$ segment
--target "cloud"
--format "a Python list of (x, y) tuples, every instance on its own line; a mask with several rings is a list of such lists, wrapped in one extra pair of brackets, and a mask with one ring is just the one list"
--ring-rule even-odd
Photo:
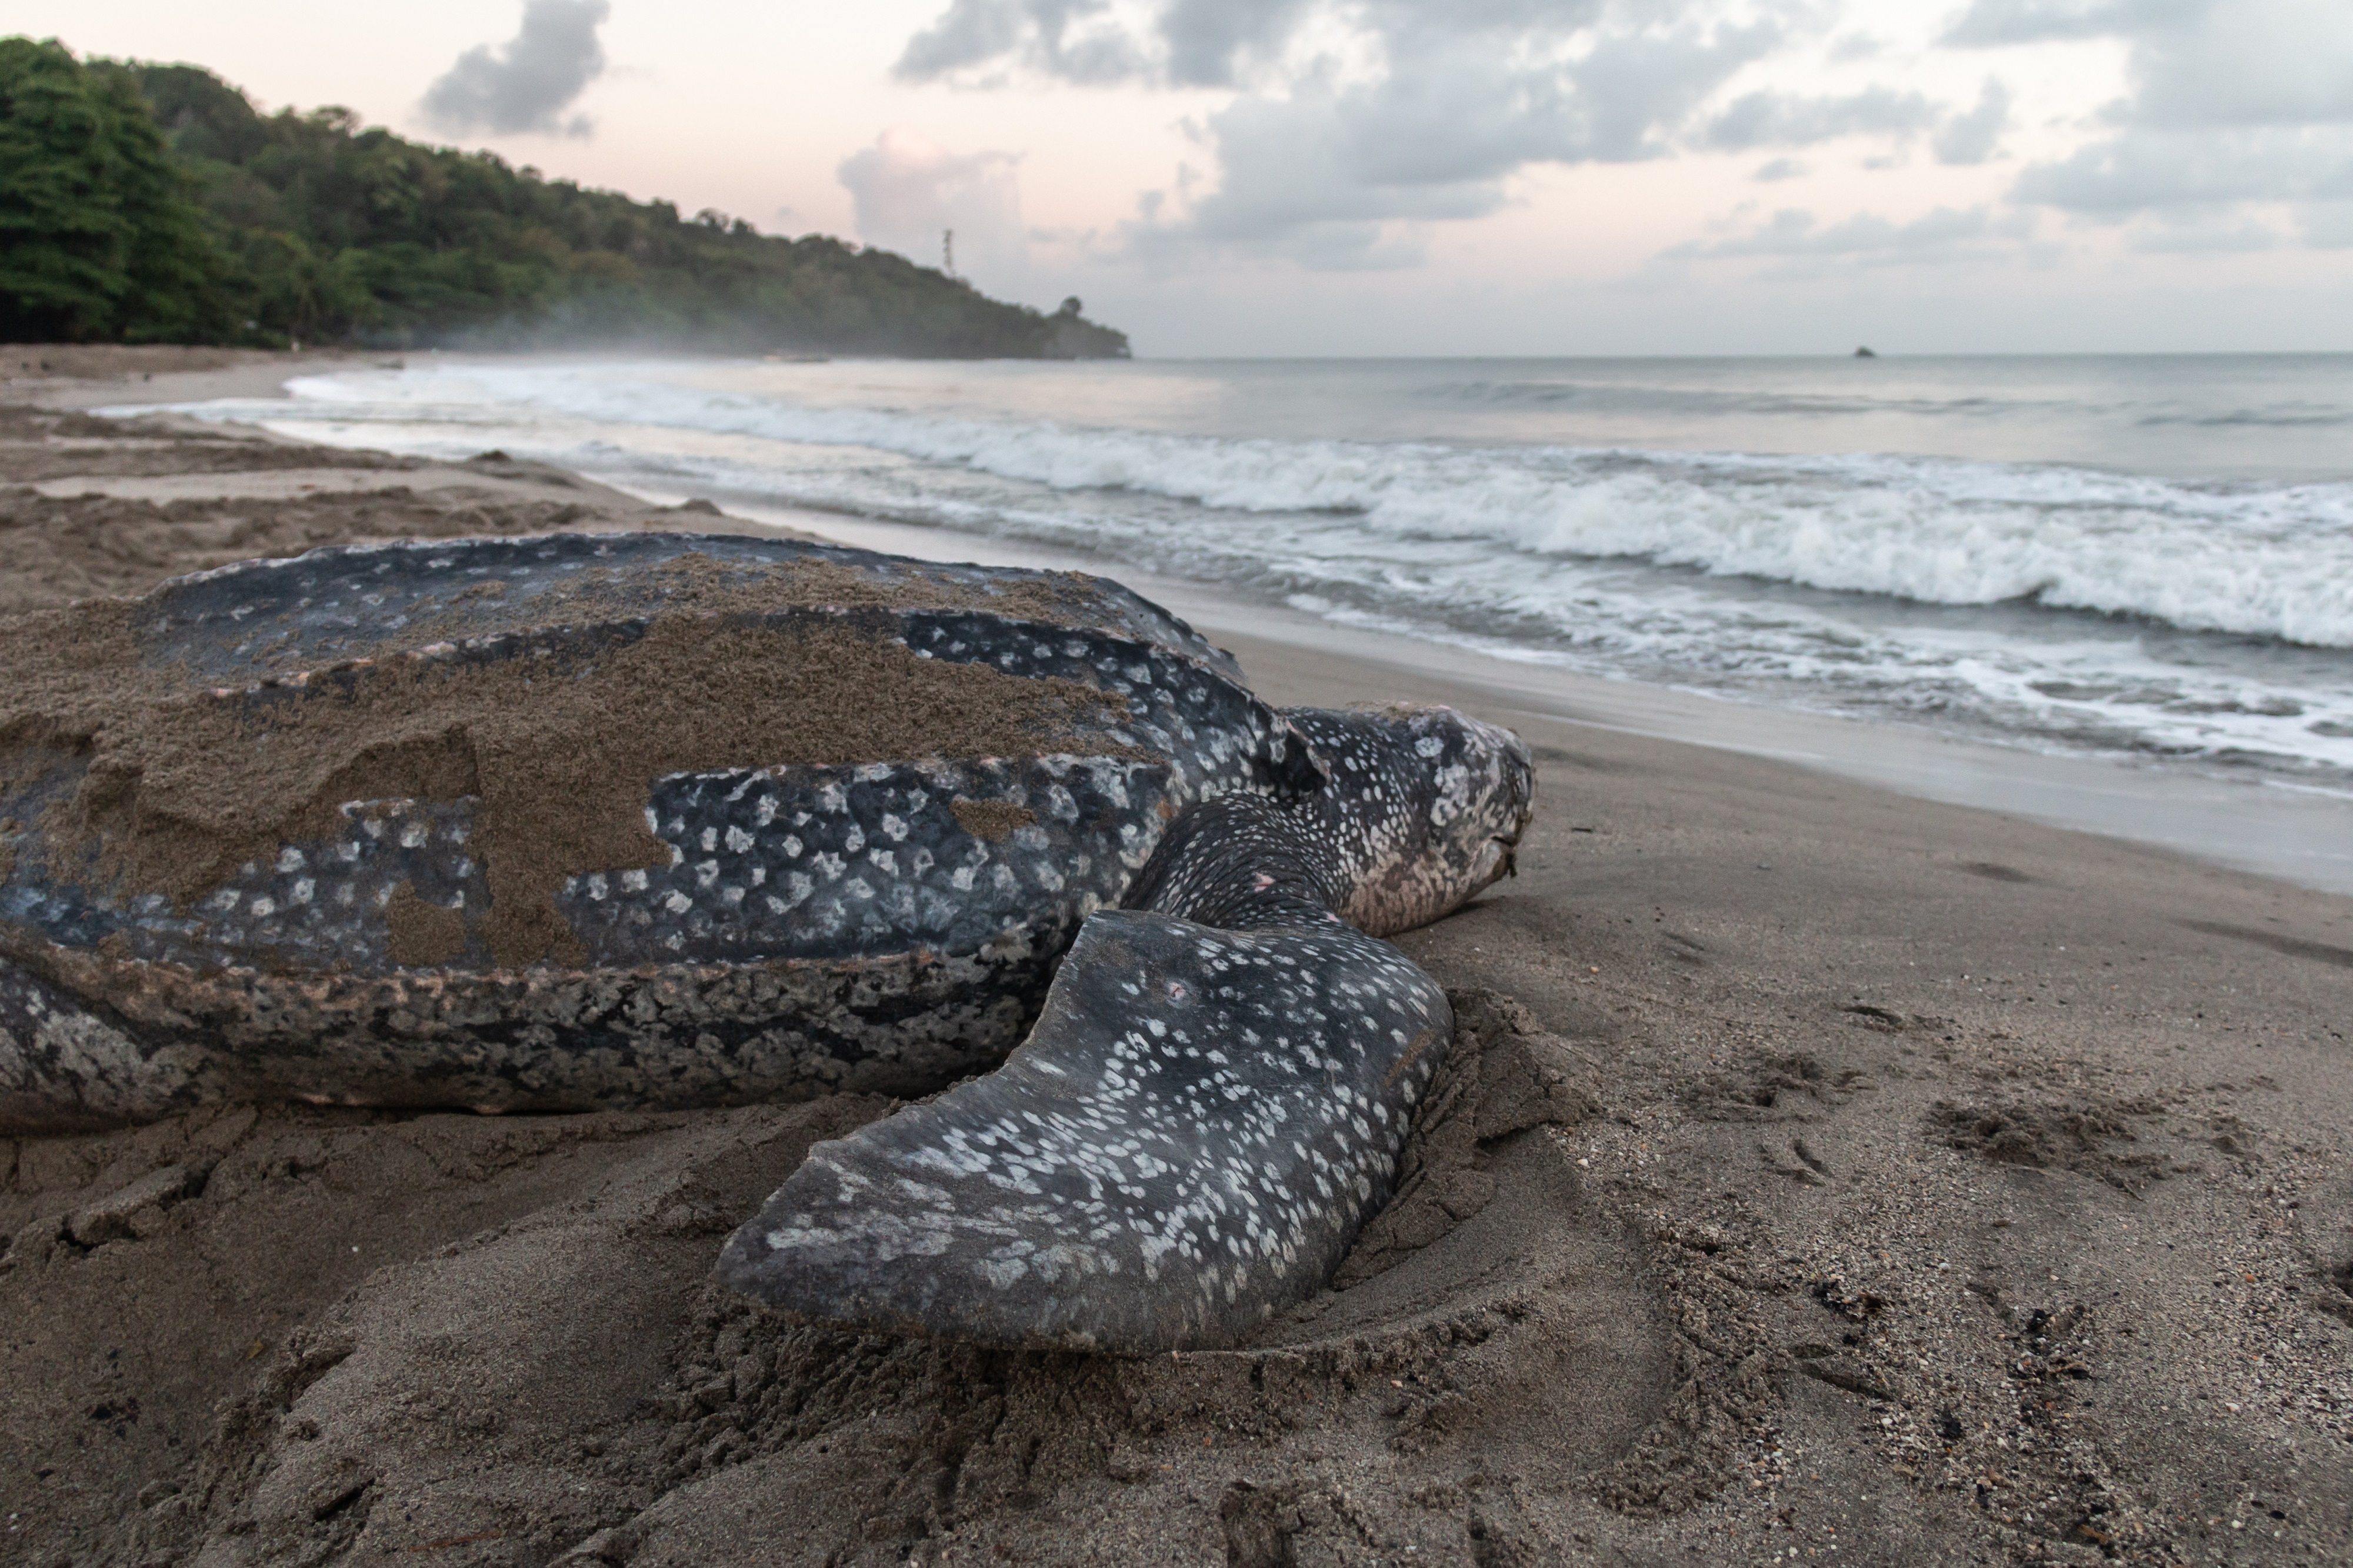
[[(1216, 187), (1126, 227), (1129, 244), (1153, 257), (1206, 245), (1287, 258), (1317, 268), (1407, 265), (1419, 258), (1420, 225), (1482, 216), (1505, 204), (1510, 177), (1535, 165), (1632, 162), (1668, 154), (1674, 135), (1733, 73), (1775, 47), (1781, 34), (1770, 22), (1660, 20), (1656, 5), (1623, 16), (1601, 0), (1372, 0), (1343, 9), (1297, 4), (1250, 6), (1230, 0), (1175, 0), (1155, 13), (1148, 56), (1157, 80), (1233, 80), (1242, 60), (1268, 61), (1312, 33), (1319, 50), (1203, 118), (1198, 132), (1221, 171)], [(1032, 63), (1045, 59), (1043, 29), (1030, 23), (1007, 47)]]
[(2152, 224), (2133, 235), (2129, 242), (2135, 251), (2158, 254), (2232, 254), (2275, 249), (2283, 241), (2277, 229), (2262, 222), (2176, 217)]
[(2125, 115), (2134, 123), (2169, 129), (2353, 123), (2353, 8), (2339, 0), (2234, 0), (2144, 34), (2135, 44), (2131, 70), (2138, 89)]
[(2353, 247), (2353, 199), (2314, 204), (2299, 210), (2300, 237), (2306, 244), (2315, 248), (2336, 249)]
[(1924, 95), (1875, 86), (1846, 97), (1805, 97), (1767, 90), (1752, 91), (1735, 100), (1707, 126), (1703, 138), (1709, 146), (1725, 151), (1746, 151), (1764, 146), (1804, 146), (1852, 136), (1910, 136), (1935, 123), (1939, 112)]
[[(1983, 205), (1965, 209), (1942, 206), (1905, 221), (1865, 211), (1827, 223), (1805, 208), (1782, 208), (1746, 231), (1710, 241), (1689, 241), (1659, 253), (1643, 275), (1660, 284), (1689, 290), (1723, 285), (1712, 269), (1736, 268), (1746, 280), (1802, 285), (1835, 283), (1868, 273), (1882, 276), (1910, 270), (1969, 268), (2012, 272), (2022, 267), (2046, 267), (2061, 254), (2057, 247), (2037, 239), (2034, 214)], [(1711, 268), (1710, 281), (1702, 286), (1692, 275), (1694, 264)]]
[(2111, 221), (2161, 208), (2322, 199), (2353, 195), (2353, 135), (2325, 127), (2308, 131), (2171, 132), (2135, 129), (2122, 135), (2081, 148), (2066, 158), (2035, 165), (2022, 172), (2013, 191), (2014, 199)]
[(1439, 39), (1451, 33), (1582, 26), (1600, 14), (1606, 0), (1146, 0), (1141, 8), (1115, 9), (1111, 0), (954, 0), (934, 24), (910, 39), (893, 70), (902, 80), (923, 81), (1018, 68), (1083, 86), (1126, 80), (1180, 87), (1237, 86), (1246, 61), (1276, 59), (1293, 39), (1320, 22), (1325, 34), (1352, 33), (1366, 40)]
[[(1874, 166), (1893, 166), (1921, 141), (1946, 164), (1979, 164), (1995, 156), (2013, 117), (2010, 89), (1989, 78), (1973, 107), (1953, 107), (1897, 85), (1822, 96), (1763, 86), (1722, 103), (1727, 83), (1798, 37), (1821, 37), (1844, 60), (1880, 47), (1862, 35), (1831, 35), (1832, 9), (1798, 0), (950, 0), (930, 26), (910, 38), (895, 69), (902, 79), (1001, 84), (1024, 72), (1073, 83), (1232, 89), (1230, 99), (1188, 123), (1215, 174), (1179, 180), (1119, 231), (1131, 251), (1164, 262), (1209, 247), (1333, 269), (1418, 263), (1430, 226), (1484, 217), (1512, 201), (1515, 178), (1536, 167), (1641, 162), (1694, 148), (1734, 153), (1867, 138), (1886, 144)], [(2208, 0), (1978, 0), (1956, 28), (1989, 38), (2118, 27)], [(1768, 183), (1801, 172), (1781, 157), (1755, 172)]]
[(925, 265), (938, 265), (944, 232), (954, 230), (957, 271), (1001, 279), (1027, 266), (1028, 238), (1022, 217), (1015, 155), (998, 152), (954, 154), (907, 128), (893, 128), (842, 163), (837, 175), (852, 197), (858, 231), (867, 244), (894, 250)]
[(1910, 261), (1958, 259), (1979, 252), (1970, 242), (1996, 237), (2014, 237), (2020, 232), (2018, 225), (1996, 226), (1984, 206), (1962, 211), (1942, 207), (1902, 225), (1871, 213), (1858, 214), (1835, 224), (1820, 226), (1811, 211), (1784, 208), (1750, 233), (1715, 242), (1680, 246), (1665, 253), (1670, 259), (1701, 259), (1767, 257), (1788, 258), (1831, 258)]
[[(1806, 96), (1765, 89), (1752, 91), (1736, 99), (1704, 128), (1702, 144), (1717, 151), (1744, 152), (1764, 147), (1801, 147), (1851, 138), (1877, 138), (1901, 145), (1933, 129), (1932, 147), (1941, 163), (1978, 164), (1989, 159), (2010, 118), (2010, 95), (2003, 83), (1989, 78), (1974, 108), (1957, 112), (1942, 109), (1921, 93), (1875, 86), (1846, 96)], [(1901, 159), (1879, 156), (1865, 165), (1872, 168), (1894, 167)]]
[(1108, 0), (955, 0), (934, 26), (911, 38), (893, 71), (902, 80), (924, 81), (1010, 60), (1067, 80), (1089, 84), (1107, 83), (1144, 74), (1149, 68), (1148, 57), (1109, 11)]
[(2353, 9), (2339, 0), (1978, 0), (1945, 36), (1947, 44), (1994, 46), (2105, 37), (2129, 40), (2132, 95), (2109, 111), (2118, 123), (2175, 129), (2218, 126), (2305, 125), (2353, 121)]
[(1504, 205), (1501, 175), (1517, 163), (1509, 146), (1509, 112), (1488, 117), (1443, 89), (1423, 95), (1416, 115), (1467, 114), (1435, 143), (1418, 143), (1377, 88), (1341, 86), (1326, 76), (1299, 84), (1288, 98), (1243, 95), (1208, 120), (1203, 133), (1217, 148), (1224, 173), (1218, 188), (1176, 213), (1128, 227), (1129, 244), (1150, 258), (1165, 258), (1209, 245), (1267, 257), (1282, 257), (1317, 269), (1344, 270), (1409, 266), (1422, 258), (1419, 242), (1390, 234), (1389, 225), (1476, 218)]
[(1984, 163), (1995, 153), (2001, 133), (2009, 127), (2012, 98), (2006, 85), (1990, 77), (1984, 82), (1977, 107), (1949, 118), (1934, 137), (1931, 147), (1940, 163), (1949, 165), (1968, 166)]
[[(2353, 190), (2353, 8), (2339, 0), (1977, 0), (1947, 34), (1948, 42), (1997, 46), (2103, 36), (2126, 40), (2129, 94), (2102, 111), (2112, 133), (2061, 157), (2025, 168), (2011, 193), (2013, 199), (2112, 223), (2163, 213), (2178, 226), (2185, 211), (2223, 209), (2249, 203), (2320, 201)], [(2182, 228), (2151, 230), (2146, 244), (2169, 248), (2216, 249), (2221, 241), (2175, 242)], [(2206, 218), (2199, 234), (2248, 237), (2254, 229)]]
[(1963, 46), (1993, 47), (2134, 35), (2168, 26), (2207, 11), (2216, 0), (1975, 0), (1944, 34), (1944, 43)]
[(1274, 53), (1305, 16), (1312, 0), (1173, 0), (1159, 18), (1158, 33), (1166, 49), (1166, 73), (1172, 84), (1192, 86), (1230, 86), (1236, 83), (1238, 70), (1244, 58)]
[(1804, 175), (1808, 171), (1803, 163), (1786, 157), (1778, 157), (1761, 165), (1753, 172), (1751, 178), (1759, 183), (1775, 183)]
[(495, 54), (488, 45), (469, 49), (427, 90), (420, 107), (427, 122), (448, 133), (484, 132), (495, 134), (534, 132), (587, 135), (593, 127), (584, 116), (564, 121), (559, 116), (605, 68), (606, 61), (596, 33), (610, 13), (608, 0), (527, 0), (517, 36)]

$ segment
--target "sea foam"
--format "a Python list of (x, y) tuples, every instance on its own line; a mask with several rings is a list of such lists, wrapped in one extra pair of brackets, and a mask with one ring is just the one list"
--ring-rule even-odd
[(568, 465), (645, 492), (828, 510), (1071, 550), (1112, 571), (1189, 578), (1325, 618), (1585, 671), (2061, 750), (2192, 759), (2339, 785), (2353, 763), (2353, 484), (2194, 482), (2068, 466), (1883, 455), (1783, 456), (1513, 443), (1254, 438), (1189, 431), (1164, 406), (1101, 407), (1040, 370), (844, 365), (818, 376), (706, 365), (552, 365), (543, 363), (420, 367), (301, 380), (291, 402), (209, 407), (310, 438), (454, 457), (493, 446)]
[[(2146, 618), (2184, 629), (2233, 633), (2328, 647), (2353, 647), (2353, 484), (2200, 484), (2070, 468), (1894, 456), (1779, 457), (1618, 449), (1241, 439), (1037, 422), (997, 422), (871, 407), (803, 407), (763, 397), (593, 372), (476, 369), (463, 374), (486, 395), (592, 422), (646, 425), (788, 442), (866, 447), (1064, 490), (1127, 490), (1239, 513), (1337, 513), (1386, 538), (1472, 540), (1530, 556), (1624, 560), (1942, 605), (1987, 605), (2010, 601)], [(302, 389), (326, 402), (346, 390), (323, 379)], [(458, 388), (427, 384), (417, 393), (444, 398)]]

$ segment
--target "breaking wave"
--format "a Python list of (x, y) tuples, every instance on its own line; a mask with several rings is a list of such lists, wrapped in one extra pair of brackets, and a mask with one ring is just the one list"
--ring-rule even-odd
[(294, 403), (216, 408), (313, 437), (456, 454), (497, 444), (660, 493), (710, 493), (1049, 543), (1156, 573), (1193, 577), (1329, 617), (1587, 669), (1854, 714), (1907, 719), (2019, 742), (2353, 773), (2353, 489), (2344, 481), (2190, 480), (2067, 466), (1893, 455), (1767, 455), (1529, 444), (1245, 437), (1176, 428), (1131, 406), (1113, 411), (1128, 428), (1084, 423), (1084, 399), (964, 387), (953, 399), (900, 370), (903, 405), (879, 374), (839, 385), (696, 367), (540, 363), (339, 374), (294, 383)]
[[(2010, 601), (2146, 618), (2180, 628), (2273, 637), (2317, 647), (2353, 647), (2353, 484), (2205, 485), (2073, 468), (1890, 456), (1766, 457), (1736, 454), (1238, 439), (1041, 423), (1000, 423), (865, 407), (796, 407), (742, 395), (575, 374), (489, 372), (469, 378), (573, 418), (876, 449), (1066, 490), (1123, 489), (1243, 513), (1340, 512), (1388, 538), (1480, 541), (1528, 555), (1620, 559), (1937, 605), (1984, 605)], [(298, 389), (331, 400), (338, 387), (308, 383)]]

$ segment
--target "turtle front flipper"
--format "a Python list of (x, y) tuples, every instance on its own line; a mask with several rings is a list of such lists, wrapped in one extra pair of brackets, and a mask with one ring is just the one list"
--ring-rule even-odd
[(1503, 875), (1531, 812), (1533, 767), (1518, 739), (1448, 709), (1291, 713), (1327, 780), (1324, 788), (1283, 796), (1228, 791), (1194, 805), (1173, 822), (1116, 910), (1093, 915), (1063, 961), (1033, 1032), (998, 1070), (815, 1150), (724, 1249), (717, 1271), (729, 1286), (804, 1316), (976, 1340), (1142, 1352), (1228, 1344), (1321, 1287), (1389, 1192), (1409, 1121), (1451, 1038), (1452, 1016), (1440, 986), (1396, 949), (1356, 926), (1392, 931), (1436, 918)]
[(226, 1097), (232, 1090), (213, 1054), (184, 1045), (159, 1046), (141, 1038), (102, 1008), (90, 1005), (4, 961), (0, 961), (0, 1134), (45, 1134), (98, 1130), (142, 1121)]
[(837, 1142), (824, 1142), (724, 1248), (718, 1273), (729, 1286), (799, 1314), (965, 1339), (1137, 1352), (1226, 1343), (1321, 1286), (1388, 1191), (1410, 1117), (1451, 1038), (1451, 1015), (1441, 989), (1393, 947), (1332, 920), (1232, 931), (1156, 911), (1125, 910), (1096, 914), (1067, 955), (1031, 1036), (999, 1069)]

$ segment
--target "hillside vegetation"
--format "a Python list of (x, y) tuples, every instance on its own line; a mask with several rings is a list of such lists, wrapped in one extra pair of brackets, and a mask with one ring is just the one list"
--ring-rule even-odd
[(1075, 298), (1052, 314), (989, 299), (965, 283), (894, 255), (819, 237), (776, 238), (709, 210), (686, 219), (668, 202), (641, 202), (512, 168), (493, 154), (418, 145), (335, 108), (262, 116), (237, 89), (198, 67), (78, 59), (58, 42), (0, 38), (0, 341), (507, 346), (658, 344), (744, 352), (816, 351), (958, 357), (1116, 357), (1127, 353), (1125, 335), (1086, 321)]

